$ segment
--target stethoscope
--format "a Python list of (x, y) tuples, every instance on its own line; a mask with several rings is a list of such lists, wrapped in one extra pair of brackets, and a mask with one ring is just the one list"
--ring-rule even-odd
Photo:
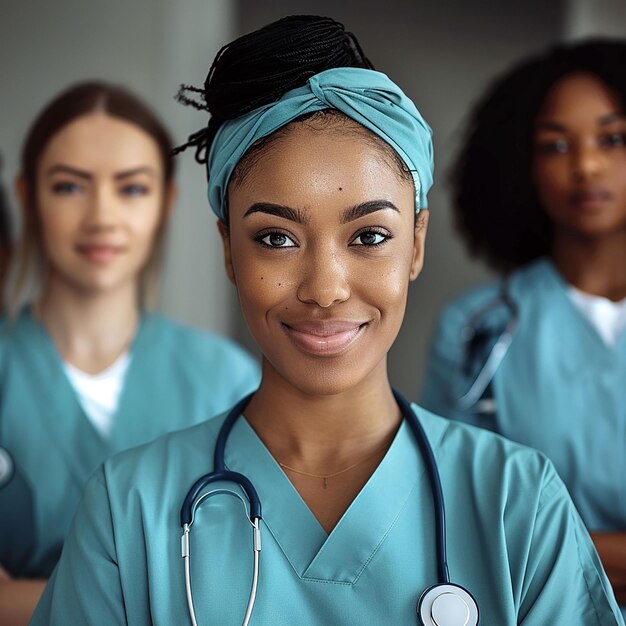
[[(253, 570), (252, 585), (242, 626), (249, 624), (256, 599), (259, 579), (259, 566), (261, 546), (261, 504), (255, 488), (246, 476), (226, 469), (224, 458), (226, 443), (233, 426), (248, 404), (253, 394), (250, 394), (231, 409), (219, 432), (214, 451), (214, 470), (198, 479), (188, 492), (181, 507), (180, 518), (183, 533), (181, 539), (181, 552), (184, 563), (185, 585), (189, 613), (193, 626), (197, 626), (192, 593), (190, 535), (196, 509), (205, 499), (218, 494), (227, 494), (239, 498), (243, 503), (252, 528)], [(479, 609), (476, 601), (466, 589), (451, 582), (447, 565), (445, 511), (441, 483), (434, 454), (417, 416), (408, 402), (398, 392), (394, 391), (396, 401), (418, 444), (425, 466), (432, 492), (436, 531), (437, 565), (437, 583), (426, 589), (420, 596), (416, 608), (419, 626), (477, 626), (479, 622)], [(218, 481), (237, 483), (246, 495), (247, 501), (236, 492), (219, 488), (208, 492), (204, 491), (207, 486)]]
[(519, 315), (518, 305), (511, 296), (509, 288), (509, 282), (506, 277), (502, 282), (500, 290), (497, 296), (486, 303), (469, 317), (461, 332), (461, 357), (458, 370), (451, 380), (463, 380), (466, 376), (462, 373), (473, 369), (471, 361), (476, 347), (475, 343), (480, 341), (481, 337), (479, 333), (481, 326), (481, 321), (493, 311), (503, 306), (507, 309), (507, 321), (482, 365), (470, 384), (465, 386), (463, 391), (454, 390), (452, 399), (456, 410), (487, 414), (495, 412), (495, 403), (493, 398), (486, 397), (486, 392), (496, 373), (511, 346), (518, 323)]

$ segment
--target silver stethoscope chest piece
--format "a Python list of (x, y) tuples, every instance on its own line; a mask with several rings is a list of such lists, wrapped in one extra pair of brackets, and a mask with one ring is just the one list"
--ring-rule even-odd
[(423, 626), (477, 626), (479, 617), (477, 604), (471, 594), (461, 587), (453, 584), (434, 585), (423, 593), (418, 603), (418, 615)]
[(10, 481), (13, 476), (14, 470), (14, 465), (13, 460), (10, 454), (4, 447), (0, 446), (0, 488), (4, 487)]

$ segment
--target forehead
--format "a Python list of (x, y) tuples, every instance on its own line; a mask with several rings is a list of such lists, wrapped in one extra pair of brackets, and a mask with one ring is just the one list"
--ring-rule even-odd
[(229, 192), (229, 204), (232, 211), (236, 205), (247, 202), (266, 201), (302, 208), (310, 208), (321, 202), (336, 202), (342, 205), (367, 201), (376, 198), (409, 205), (409, 210), (414, 211), (414, 194), (412, 182), (401, 178), (397, 166), (381, 146), (363, 132), (335, 127), (325, 128), (312, 127), (306, 124), (295, 124), (284, 134), (272, 141), (260, 158), (256, 158), (241, 182), (231, 185)]
[(123, 119), (111, 116), (105, 113), (97, 112), (78, 117), (62, 128), (52, 136), (41, 155), (40, 165), (43, 166), (58, 162), (87, 170), (102, 168), (116, 170), (130, 169), (142, 165), (147, 165), (160, 169), (161, 163), (159, 148), (154, 138), (141, 128)]
[(580, 121), (587, 121), (595, 123), (599, 117), (609, 114), (622, 112), (623, 108), (616, 94), (603, 82), (595, 75), (587, 73), (577, 73), (566, 76), (555, 83), (547, 94), (540, 112), (539, 117), (570, 118)]

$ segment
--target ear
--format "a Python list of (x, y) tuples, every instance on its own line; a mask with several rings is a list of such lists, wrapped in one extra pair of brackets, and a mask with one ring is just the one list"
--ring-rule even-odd
[(416, 218), (415, 223), (413, 256), (411, 266), (410, 276), (409, 277), (410, 281), (414, 281), (418, 276), (420, 274), (423, 267), (425, 250), (425, 242), (427, 231), (429, 216), (429, 210), (422, 209)]
[(231, 283), (236, 286), (236, 279), (232, 260), (230, 232), (227, 224), (221, 220), (217, 220), (217, 227), (222, 240), (224, 252), (224, 260), (226, 273)]

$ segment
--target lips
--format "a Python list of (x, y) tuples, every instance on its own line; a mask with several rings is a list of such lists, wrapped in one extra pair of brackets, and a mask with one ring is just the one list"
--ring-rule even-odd
[(570, 194), (569, 199), (570, 205), (581, 210), (593, 210), (601, 208), (613, 199), (613, 194), (606, 189), (599, 187), (592, 187), (584, 189), (578, 190)]
[(105, 263), (110, 261), (123, 251), (123, 247), (109, 244), (80, 244), (76, 246), (78, 252), (90, 261), (97, 263)]
[(332, 320), (328, 321), (306, 321), (294, 323), (283, 323), (283, 327), (290, 338), (301, 350), (316, 356), (334, 356), (348, 349), (360, 336), (367, 326), (367, 322), (357, 321)]

